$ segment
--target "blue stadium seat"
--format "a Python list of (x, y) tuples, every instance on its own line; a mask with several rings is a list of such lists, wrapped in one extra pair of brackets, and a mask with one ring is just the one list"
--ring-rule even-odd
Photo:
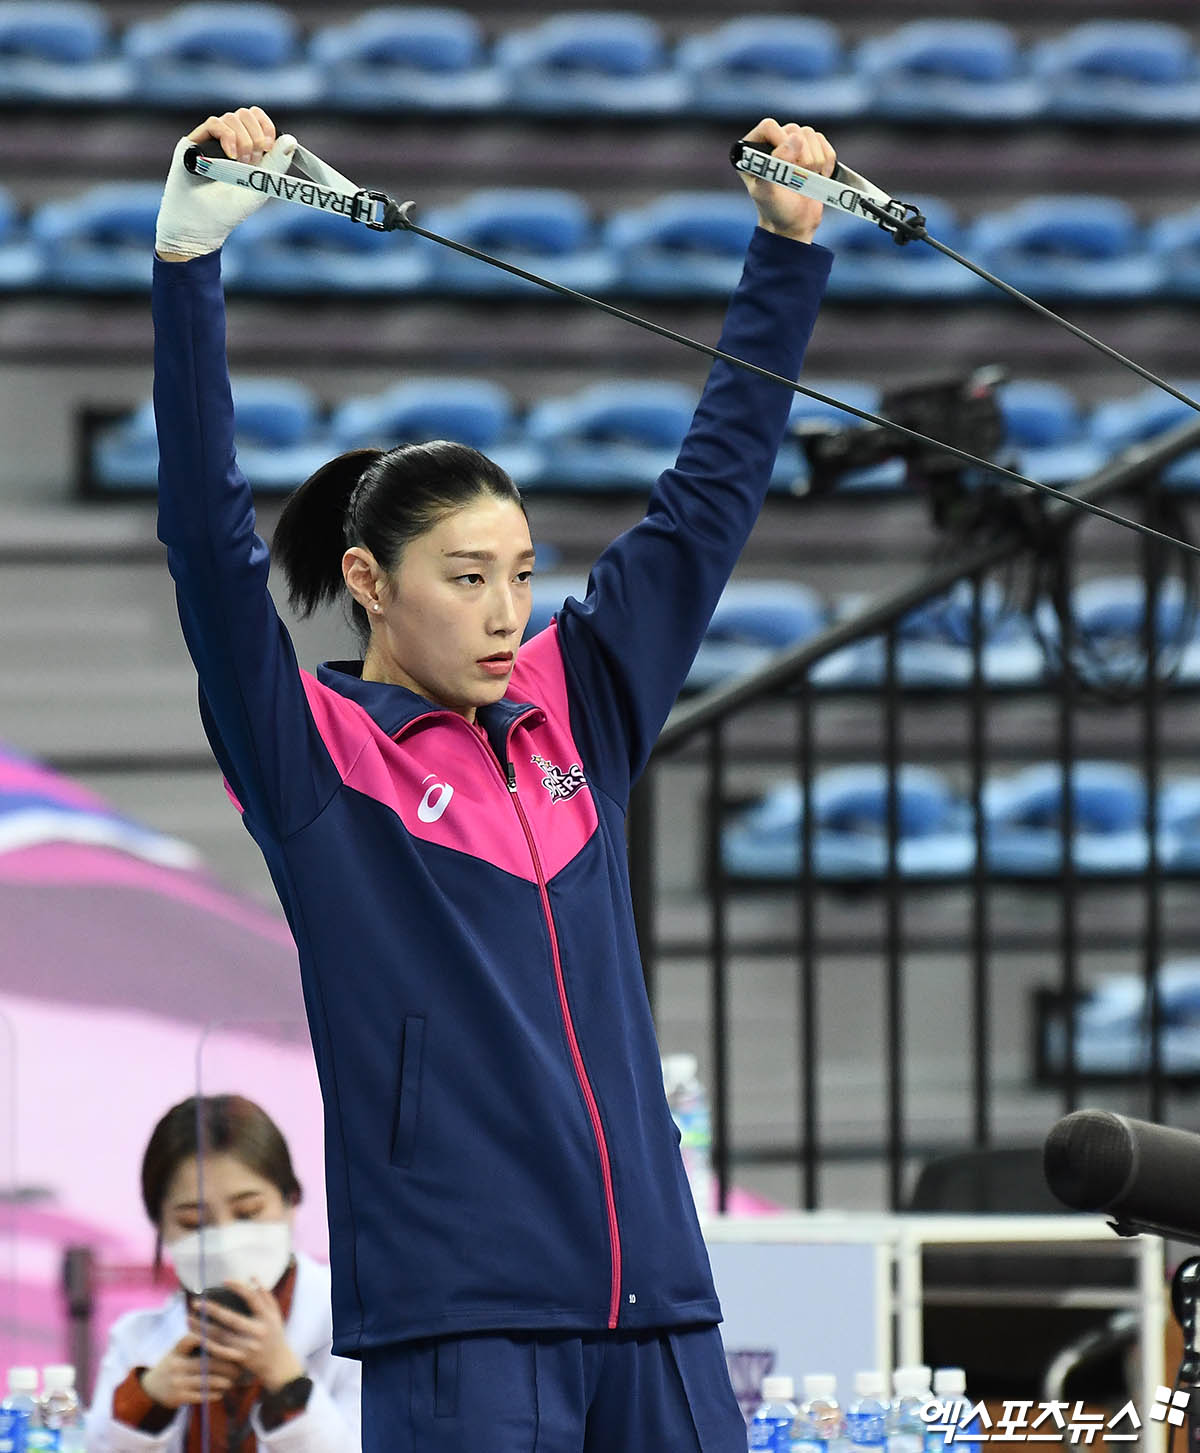
[(542, 451), (518, 435), (512, 398), (504, 387), (482, 378), (431, 376), (407, 379), (376, 396), (348, 398), (334, 411), (330, 426), (338, 451), (361, 447), (390, 447), (396, 444), (446, 439), (469, 445), (486, 454), (507, 471), (520, 488), (542, 473)]
[[(971, 638), (973, 619), (972, 587), (966, 581), (957, 583), (948, 593), (912, 610), (897, 626), (896, 678), (906, 688), (961, 689), (970, 683), (974, 671)], [(999, 584), (987, 580), (981, 595), (981, 621), (984, 635), (981, 665), (984, 680), (994, 686), (1024, 686), (1039, 683), (1044, 673), (1043, 652), (1026, 617), (1010, 607)], [(886, 680), (886, 644), (883, 637), (871, 637), (841, 649), (813, 667), (812, 683), (827, 689), (879, 688)], [(838, 617), (853, 616), (865, 602), (861, 596), (851, 596), (839, 605)]]
[(103, 8), (82, 0), (4, 0), (0, 5), (0, 102), (26, 101), (65, 104), (113, 104), (128, 99), (132, 92), (132, 73), (127, 60), (114, 53), (109, 22)]
[(1160, 853), (1163, 866), (1171, 870), (1185, 872), (1200, 872), (1200, 777), (1189, 777), (1164, 783), (1159, 792), (1158, 816), (1160, 835)]
[(646, 16), (622, 12), (596, 11), (556, 14), (529, 29), (505, 33), (496, 43), (496, 61), (507, 77), (511, 105), (519, 110), (566, 115), (575, 114), (658, 115), (683, 113), (689, 96), (686, 78), (669, 64), (658, 23)]
[(265, 3), (241, 3), (237, 0), (203, 0), (172, 10), (162, 17), (132, 23), (125, 32), (123, 49), (133, 66), (137, 98), (164, 106), (200, 107), (203, 113), (246, 104), (249, 96), (266, 108), (311, 105), (323, 98), (321, 73), (301, 53), (295, 19), (281, 6)]
[[(1090, 436), (1112, 455), (1131, 447), (1196, 420), (1197, 414), (1190, 406), (1152, 385), (1132, 396), (1102, 403), (1093, 410), (1090, 422)], [(1200, 490), (1200, 449), (1182, 455), (1171, 463), (1164, 472), (1163, 479), (1168, 486), (1185, 491)], [(1173, 384), (1189, 397), (1200, 398), (1200, 380), (1173, 380)]]
[(433, 267), (429, 251), (408, 234), (378, 232), (345, 217), (296, 205), (269, 203), (239, 226), (227, 242), (222, 263), (235, 269), (226, 284), (264, 293), (344, 292), (349, 293), (409, 293), (427, 284)]
[(702, 191), (668, 193), (642, 208), (612, 213), (604, 230), (605, 241), (617, 265), (617, 285), (625, 292), (655, 296), (687, 297), (696, 295), (725, 298), (732, 292), (741, 275), (746, 249), (755, 227), (754, 213), (744, 194)]
[[(861, 299), (954, 299), (968, 297), (986, 291), (987, 285), (958, 263), (919, 241), (898, 245), (890, 233), (860, 217), (829, 209), (824, 213), (818, 240), (836, 253), (836, 263), (830, 276), (828, 291), (830, 297)], [(915, 203), (924, 213), (929, 234), (949, 246), (962, 251), (961, 228), (951, 206), (940, 200), (906, 196), (903, 200)]]
[(830, 119), (857, 116), (866, 108), (867, 96), (861, 78), (850, 69), (837, 29), (825, 20), (779, 14), (742, 16), (705, 33), (686, 36), (676, 50), (676, 66), (689, 82), (687, 113), (723, 117), (747, 123), (750, 117), (807, 115)]
[[(1152, 439), (1196, 418), (1196, 412), (1188, 405), (1152, 385), (1134, 394), (1097, 405), (1092, 414), (1090, 425), (1091, 436), (1113, 454), (1134, 445)], [(1172, 383), (1190, 397), (1200, 397), (1200, 379), (1190, 380), (1170, 379)]]
[(92, 441), (90, 462), (91, 474), (96, 484), (105, 491), (143, 490), (156, 488), (157, 481), (158, 451), (152, 402), (148, 398), (141, 406), (128, 415), (101, 429)]
[(1200, 119), (1200, 69), (1191, 38), (1185, 28), (1156, 20), (1087, 21), (1034, 48), (1031, 69), (1045, 84), (1048, 117), (1071, 121), (1194, 123)]
[(1162, 290), (1166, 295), (1190, 298), (1200, 296), (1200, 206), (1164, 216), (1151, 223), (1148, 235), (1148, 244), (1152, 254), (1159, 260), (1163, 274)]
[[(1012, 777), (988, 782), (984, 795), (989, 870), (998, 875), (1018, 877), (1052, 877), (1061, 871), (1063, 776), (1058, 762), (1033, 765)], [(1145, 826), (1145, 786), (1137, 770), (1122, 763), (1081, 761), (1074, 766), (1072, 799), (1075, 818), (1072, 858), (1077, 873), (1092, 876), (1142, 872), (1148, 859), (1148, 841)]]
[(760, 667), (778, 652), (818, 633), (826, 622), (827, 610), (821, 598), (813, 589), (796, 582), (780, 580), (730, 581), (720, 599), (685, 684), (690, 691), (704, 690)]
[[(1106, 576), (1083, 581), (1074, 588), (1072, 601), (1074, 621), (1080, 633), (1117, 649), (1123, 648), (1141, 654), (1146, 605), (1145, 583), (1140, 576)], [(1171, 577), (1160, 581), (1155, 605), (1157, 638), (1162, 647), (1179, 647), (1190, 637), (1187, 605), (1184, 588), (1179, 578)]]
[(1059, 384), (1045, 380), (1022, 379), (1007, 382), (999, 389), (999, 401), (1006, 429), (1006, 446), (1016, 451), (1016, 469), (1028, 477), (1055, 486), (1082, 479), (1096, 472), (1108, 461), (1108, 452), (1089, 435), (1084, 414), (1071, 392)]
[[(425, 228), (564, 285), (590, 294), (610, 289), (617, 269), (610, 255), (599, 243), (586, 201), (576, 193), (552, 188), (496, 188), (475, 192), (456, 205), (431, 210), (420, 219)], [(478, 260), (419, 239), (419, 246), (428, 250), (431, 261), (430, 287), (474, 295), (517, 296), (543, 295), (540, 288)]]
[(162, 194), (162, 183), (105, 183), (72, 197), (43, 205), (31, 217), (30, 234), (42, 258), (42, 278), (47, 285), (84, 291), (148, 289), (151, 278), (156, 218)]
[(1005, 211), (980, 215), (969, 231), (966, 254), (1010, 284), (1038, 298), (1133, 299), (1148, 297), (1159, 291), (1164, 277), (1160, 260), (1151, 253), (1130, 206), (1115, 197), (1054, 195), (1030, 198)]
[[(1095, 1075), (1145, 1075), (1151, 1064), (1150, 1002), (1143, 974), (1105, 975), (1075, 1007), (1074, 1062), (1078, 1072)], [(1191, 1076), (1200, 1073), (1200, 959), (1179, 959), (1160, 965), (1157, 976), (1157, 995), (1160, 1016), (1159, 1063), (1166, 1074)], [(1047, 1024), (1045, 1040), (1046, 1059), (1052, 1068), (1065, 1064), (1066, 1039), (1061, 1017)]]
[[(1084, 680), (1134, 682), (1144, 679), (1146, 663), (1143, 639), (1147, 595), (1141, 576), (1102, 576), (1078, 583), (1071, 596), (1075, 637), (1072, 656), (1077, 671)], [(1160, 674), (1177, 665), (1177, 680), (1200, 680), (1200, 642), (1183, 584), (1177, 576), (1161, 580), (1156, 603), (1156, 635)], [(1045, 604), (1038, 608), (1042, 636), (1057, 649), (1062, 631), (1054, 612)]]
[(1023, 121), (1039, 114), (1045, 101), (1042, 87), (1029, 73), (1012, 31), (1006, 25), (986, 20), (964, 19), (960, 20), (920, 20), (905, 24), (890, 34), (866, 39), (857, 52), (857, 68), (863, 76), (873, 113), (894, 118), (1005, 122)]
[(294, 380), (242, 376), (231, 381), (236, 423), (235, 441), (241, 469), (257, 491), (291, 492), (337, 452), (321, 417), (319, 406), (308, 388)]
[[(888, 778), (883, 766), (872, 764), (831, 769), (817, 776), (812, 786), (813, 862), (816, 876), (830, 880), (879, 880), (887, 871)], [(941, 877), (969, 872), (976, 856), (969, 812), (937, 772), (904, 764), (896, 777), (900, 830), (896, 862), (902, 874)], [(802, 865), (801, 834), (803, 799), (798, 783), (786, 782), (772, 788), (759, 803), (735, 817), (722, 832), (722, 861), (726, 872), (733, 877), (763, 880), (795, 880)]]
[(499, 107), (507, 102), (507, 77), (485, 56), (481, 28), (476, 18), (462, 10), (421, 6), (382, 6), (361, 12), (348, 21), (319, 29), (310, 40), (309, 55), (322, 74), (327, 102), (338, 109), (366, 112), (427, 111), (474, 111)]
[[(293, 380), (255, 377), (233, 377), (232, 388), (236, 420), (236, 445), (240, 467), (257, 491), (291, 491), (338, 451), (320, 421), (319, 409), (309, 389)], [(147, 400), (129, 415), (98, 433), (92, 457), (92, 473), (97, 484), (107, 490), (144, 490), (156, 487), (158, 455), (152, 400)]]
[(572, 396), (544, 401), (531, 408), (526, 423), (526, 436), (545, 450), (546, 471), (539, 485), (578, 490), (649, 490), (660, 473), (673, 465), (696, 406), (697, 393), (683, 384), (651, 379), (604, 381), (587, 386)]
[(379, 395), (346, 399), (334, 412), (330, 427), (340, 450), (362, 447), (390, 447), (395, 444), (450, 439), (486, 452), (512, 424), (513, 408), (511, 396), (503, 386), (485, 379), (452, 376), (409, 379), (394, 386)]
[(0, 291), (18, 291), (36, 286), (41, 278), (43, 265), (40, 250), (25, 232), (14, 201), (8, 190), (0, 186)]

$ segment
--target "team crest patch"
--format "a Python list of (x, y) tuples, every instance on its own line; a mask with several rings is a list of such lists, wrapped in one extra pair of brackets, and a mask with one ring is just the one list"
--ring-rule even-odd
[(582, 788), (587, 784), (581, 765), (577, 763), (572, 764), (566, 771), (535, 753), (530, 759), (543, 772), (542, 785), (546, 788), (554, 802), (568, 801)]

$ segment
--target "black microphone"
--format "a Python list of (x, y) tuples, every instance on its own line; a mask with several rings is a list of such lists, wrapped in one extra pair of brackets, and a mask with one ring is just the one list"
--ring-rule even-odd
[(1043, 1150), (1043, 1170), (1051, 1191), (1067, 1205), (1077, 1210), (1105, 1212), (1113, 1216), (1113, 1229), (1122, 1236), (1144, 1232), (1200, 1244), (1200, 1135), (1102, 1110), (1079, 1110), (1058, 1121), (1048, 1133)]

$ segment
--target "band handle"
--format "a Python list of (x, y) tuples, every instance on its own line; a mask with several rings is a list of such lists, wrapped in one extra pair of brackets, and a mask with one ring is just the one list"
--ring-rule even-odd
[[(770, 154), (774, 149), (771, 144), (761, 141), (743, 140), (732, 142), (729, 152), (730, 163), (736, 169), (741, 170), (740, 165), (744, 148)], [(836, 162), (830, 178), (831, 181), (846, 184), (853, 184), (861, 179), (840, 162)]]

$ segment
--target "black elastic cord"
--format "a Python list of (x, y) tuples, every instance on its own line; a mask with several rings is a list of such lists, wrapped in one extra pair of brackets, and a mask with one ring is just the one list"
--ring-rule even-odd
[(902, 244), (912, 241), (922, 241), (1041, 316), (1063, 328), (1077, 338), (1200, 413), (1200, 403), (1152, 372), (971, 260), (929, 234), (924, 225), (924, 218), (919, 212), (912, 218), (899, 217), (865, 198), (861, 206), (876, 217), (878, 225), (893, 235), (894, 240)]
[(1200, 403), (1165, 380), (1076, 325), (926, 233), (923, 239), (929, 245), (1042, 316), (1056, 323), (1076, 337), (1199, 413)]
[(462, 243), (420, 227), (411, 218), (412, 203), (390, 206), (387, 213), (387, 230), (402, 229), (503, 270), (526, 281), (592, 307), (715, 360), (724, 361), (822, 403), (844, 411), (913, 440), (931, 446), (990, 473), (1083, 510), (1105, 520), (1196, 555), (1200, 555), (1200, 546), (1164, 533), (1094, 503), (1032, 479), (954, 446), (818, 391), (628, 311), (524, 269)]
[[(926, 229), (926, 219), (915, 204), (892, 200), (886, 205), (854, 189), (857, 197), (856, 206), (861, 213), (875, 219), (876, 225), (891, 235), (895, 243), (902, 245), (915, 241), (922, 241), (1048, 320), (1057, 324), (1079, 339), (1200, 413), (1200, 403), (1142, 366), (951, 248), (931, 236)], [(767, 153), (770, 146), (761, 142), (749, 142), (744, 139), (731, 146), (730, 159), (740, 173), (739, 154), (747, 149)], [(789, 185), (768, 176), (779, 185)], [(839, 168), (835, 168), (834, 177), (838, 179)]]

